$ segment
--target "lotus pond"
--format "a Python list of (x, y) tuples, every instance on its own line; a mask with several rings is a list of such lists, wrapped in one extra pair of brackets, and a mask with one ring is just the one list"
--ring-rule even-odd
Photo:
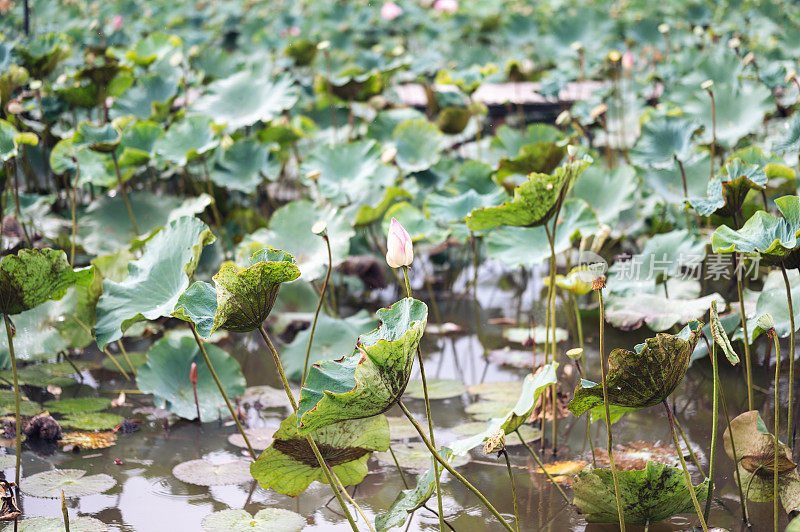
[(800, 7), (780, 2), (435, 0), (323, 2), (0, 0), (0, 315), (0, 531), (322, 530), (800, 530), (800, 489), (795, 337), (800, 321), (800, 198), (796, 181), (800, 149)]

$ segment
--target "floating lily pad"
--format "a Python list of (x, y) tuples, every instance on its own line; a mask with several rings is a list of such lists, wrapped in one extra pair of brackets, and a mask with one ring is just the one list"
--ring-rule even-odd
[[(427, 379), (428, 396), (430, 400), (450, 399), (463, 395), (466, 391), (466, 387), (461, 381), (448, 379)], [(409, 380), (405, 392), (408, 397), (415, 399), (424, 399), (424, 392), (421, 380)]]
[(63, 446), (72, 445), (82, 449), (101, 449), (110, 447), (116, 444), (117, 437), (116, 433), (112, 432), (80, 431), (73, 431), (63, 433), (59, 444)]
[(80, 497), (105, 492), (116, 485), (116, 481), (107, 474), (86, 475), (86, 471), (75, 469), (55, 469), (35, 474), (22, 479), (20, 488), (22, 492), (33, 497), (52, 498), (60, 498), (63, 491), (65, 497)]
[(513, 381), (485, 382), (473, 385), (468, 387), (468, 393), (481, 396), (485, 400), (516, 401), (522, 391), (523, 385), (523, 381)]
[(509, 411), (514, 405), (514, 398), (507, 400), (484, 400), (478, 401), (469, 405), (465, 408), (465, 412), (478, 421), (486, 421), (492, 418), (500, 417)]
[(213, 463), (204, 459), (197, 459), (180, 463), (173, 468), (172, 473), (178, 480), (191, 484), (203, 486), (215, 486), (239, 484), (250, 481), (250, 461), (239, 460), (217, 463)]
[[(543, 344), (551, 340), (553, 335), (551, 330), (541, 326), (537, 326), (532, 329), (528, 327), (519, 327), (505, 328), (502, 333), (503, 337), (510, 342), (521, 344), (526, 343), (529, 339), (533, 339), (536, 344)], [(561, 328), (556, 328), (555, 335), (556, 342), (559, 343), (567, 340), (568, 334), (566, 330)]]
[[(33, 517), (19, 521), (17, 528), (17, 532), (62, 532), (65, 530), (63, 518), (49, 517)], [(94, 518), (83, 516), (69, 519), (70, 530), (74, 530), (82, 532), (107, 532), (108, 528), (102, 521)], [(1, 529), (5, 532), (14, 530), (14, 525), (12, 524)]]
[[(431, 454), (427, 447), (421, 442), (413, 442), (404, 444), (398, 443), (393, 444), (392, 448), (402, 469), (422, 472), (431, 466)], [(394, 468), (395, 464), (390, 452), (376, 452), (375, 457), (382, 465)], [(461, 456), (454, 456), (450, 463), (454, 468), (463, 466), (470, 461), (470, 457), (466, 454)]]
[(419, 433), (411, 422), (405, 416), (397, 417), (386, 416), (389, 424), (390, 437), (392, 441), (399, 440), (414, 439), (419, 437)]
[(62, 399), (50, 401), (44, 404), (45, 409), (51, 412), (58, 413), (78, 413), (97, 412), (105, 409), (109, 407), (111, 403), (110, 399), (99, 397), (83, 397), (77, 398)]
[(114, 428), (121, 423), (124, 419), (123, 417), (115, 414), (98, 412), (86, 412), (82, 413), (78, 413), (68, 414), (58, 422), (64, 427), (84, 430), (109, 430)]
[[(258, 451), (262, 451), (268, 448), (271, 444), (273, 440), (272, 436), (276, 431), (278, 427), (261, 427), (257, 428), (245, 428), (245, 433), (254, 450)], [(231, 444), (241, 448), (248, 448), (243, 436), (237, 432), (228, 436), (228, 440)]]
[(202, 525), (204, 532), (296, 532), (302, 530), (307, 524), (306, 519), (300, 515), (289, 510), (278, 508), (265, 508), (252, 515), (245, 510), (233, 509), (223, 510), (210, 514), (203, 519)]
[[(18, 377), (19, 383), (33, 386), (44, 387), (51, 385), (60, 386), (62, 387), (71, 385), (76, 382), (73, 378), (61, 375), (57, 372), (53, 373), (50, 369), (50, 364), (44, 364), (28, 365), (18, 370)], [(4, 379), (8, 382), (12, 382), (13, 376), (11, 370), (5, 370), (0, 373), (0, 378)]]

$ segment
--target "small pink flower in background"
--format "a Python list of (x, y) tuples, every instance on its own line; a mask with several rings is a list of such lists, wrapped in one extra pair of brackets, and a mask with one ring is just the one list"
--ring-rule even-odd
[(118, 31), (122, 29), (124, 21), (123, 16), (119, 14), (118, 14), (113, 17), (112, 22), (112, 26), (115, 31)]
[(393, 20), (398, 17), (403, 13), (403, 9), (399, 5), (392, 1), (384, 3), (381, 8), (380, 15), (384, 20), (389, 21)]
[(623, 70), (628, 71), (633, 70), (635, 63), (635, 57), (633, 53), (629, 50), (622, 55), (621, 63)]
[(453, 13), (458, 10), (459, 4), (458, 0), (436, 0), (433, 6), (435, 10)]
[(290, 26), (290, 27), (283, 29), (280, 33), (281, 36), (286, 37), (284, 36), (289, 36), (296, 37), (300, 35), (300, 28), (296, 26)]
[(405, 266), (410, 266), (413, 261), (413, 246), (411, 237), (402, 225), (394, 218), (392, 218), (387, 238), (387, 249), (386, 260), (388, 265), (393, 268), (399, 268)]

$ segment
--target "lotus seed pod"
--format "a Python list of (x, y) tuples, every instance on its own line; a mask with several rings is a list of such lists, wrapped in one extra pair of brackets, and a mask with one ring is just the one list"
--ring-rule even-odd
[(576, 361), (581, 359), (584, 351), (583, 348), (574, 348), (567, 351), (566, 354), (571, 360)]

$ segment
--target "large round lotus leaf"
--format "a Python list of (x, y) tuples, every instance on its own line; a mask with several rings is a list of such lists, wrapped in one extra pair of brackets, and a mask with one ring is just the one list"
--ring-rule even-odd
[[(648, 189), (652, 194), (652, 198), (657, 200), (661, 203), (669, 203), (682, 205), (687, 198), (683, 188), (683, 177), (679, 166), (676, 164), (671, 167), (667, 167), (659, 169), (646, 169), (642, 171), (642, 178)], [(709, 180), (709, 155), (703, 151), (690, 156), (688, 160), (683, 163), (684, 170), (686, 177), (688, 197), (698, 197), (706, 194)]]
[(680, 161), (686, 161), (692, 153), (692, 148), (691, 138), (700, 125), (681, 117), (665, 115), (653, 118), (642, 125), (641, 135), (635, 146), (631, 151), (631, 157), (637, 165), (660, 169), (674, 167), (676, 157)]
[[(758, 325), (758, 317), (768, 313), (772, 316), (775, 330), (780, 337), (788, 337), (791, 330), (791, 323), (788, 308), (785, 285), (782, 275), (779, 271), (771, 271), (764, 281), (763, 287), (756, 300), (755, 311), (748, 320), (748, 331), (751, 337), (751, 343), (757, 337), (764, 332)], [(800, 300), (800, 271), (790, 269), (787, 273), (791, 290), (793, 304), (795, 326), (800, 329), (800, 304), (796, 303)], [(736, 334), (737, 338), (741, 338), (742, 332), (740, 328)]]
[(498, 188), (494, 194), (481, 195), (473, 190), (466, 191), (455, 196), (446, 196), (441, 194), (435, 193), (428, 196), (425, 201), (425, 209), (432, 218), (438, 221), (449, 222), (459, 222), (464, 220), (474, 209), (491, 206), (505, 198), (505, 193), (502, 189)]
[(110, 342), (120, 339), (124, 331), (136, 322), (170, 315), (179, 297), (187, 287), (196, 267), (203, 248), (214, 240), (214, 236), (203, 222), (193, 217), (182, 217), (170, 223), (148, 242), (140, 259), (128, 264), (128, 277), (120, 283), (106, 279), (103, 283), (103, 293), (98, 302), (96, 332), (98, 345), (103, 348)]
[[(678, 324), (683, 324), (696, 319), (702, 318), (714, 301), (721, 302), (722, 298), (717, 292), (701, 297), (693, 297), (695, 294), (687, 294), (688, 297), (670, 290), (670, 297), (666, 297), (663, 293), (618, 296), (610, 294), (606, 301), (606, 320), (612, 325), (623, 330), (631, 330), (636, 329), (645, 324), (652, 330), (658, 332), (667, 330)], [(674, 286), (678, 283), (669, 283), (668, 286)]]
[[(320, 313), (314, 335), (313, 348), (310, 353), (309, 362), (311, 364), (334, 359), (347, 352), (351, 351), (356, 340), (363, 330), (375, 327), (378, 323), (363, 309), (355, 314), (346, 318), (333, 318), (324, 313)], [(292, 379), (299, 381), (302, 375), (306, 351), (310, 334), (310, 328), (299, 332), (293, 341), (281, 350), (281, 356), (287, 375)]]
[(77, 413), (69, 414), (58, 422), (64, 427), (84, 430), (109, 430), (114, 428), (124, 421), (123, 417), (112, 413), (92, 412)]
[(307, 524), (306, 519), (298, 514), (289, 510), (278, 508), (265, 508), (252, 515), (245, 510), (231, 509), (215, 512), (205, 517), (202, 522), (204, 532), (296, 532), (302, 530)]
[(49, 401), (44, 404), (45, 409), (51, 412), (60, 413), (98, 412), (109, 407), (111, 403), (110, 399), (99, 397), (83, 397), (81, 398), (72, 398)]
[(119, 144), (121, 139), (121, 134), (110, 122), (102, 125), (95, 125), (84, 121), (79, 123), (73, 136), (73, 145), (79, 148), (85, 148), (104, 153), (113, 152)]
[(406, 388), (416, 354), (427, 320), (427, 305), (413, 298), (404, 298), (390, 307), (378, 310), (377, 315), (382, 324), (378, 328), (359, 337), (351, 354), (338, 359), (314, 364), (310, 369), (301, 394), (297, 415), (300, 422), (299, 433), (304, 434), (339, 421), (368, 417), (385, 412), (396, 402)]
[(528, 180), (514, 189), (514, 198), (499, 206), (477, 209), (470, 214), (466, 221), (468, 227), (472, 230), (488, 229), (502, 225), (521, 226), (529, 227), (540, 225), (545, 222), (552, 216), (559, 201), (589, 164), (585, 161), (578, 161), (558, 168), (551, 174), (534, 173), (529, 176)]
[[(250, 443), (255, 450), (261, 451), (269, 447), (273, 440), (272, 436), (278, 428), (276, 427), (262, 427), (260, 428), (248, 428), (244, 429)], [(228, 440), (231, 444), (241, 448), (247, 448), (247, 444), (241, 434), (237, 432), (228, 436)]]
[(212, 118), (215, 122), (226, 125), (229, 132), (253, 124), (259, 121), (268, 122), (294, 105), (298, 98), (298, 93), (291, 77), (287, 75), (272, 79), (257, 69), (245, 69), (226, 78), (218, 80), (208, 86), (206, 92), (190, 107), (190, 112)]
[[(672, 393), (683, 378), (687, 369), (691, 355), (699, 338), (701, 323), (691, 322), (684, 336), (660, 333), (641, 344), (637, 345), (634, 352), (623, 349), (614, 349), (609, 356), (609, 368), (606, 380), (606, 386), (609, 405), (637, 408), (653, 406), (661, 402)], [(579, 416), (588, 410), (603, 403), (603, 393), (601, 384), (582, 379), (568, 407), (575, 416)]]
[(63, 491), (65, 497), (80, 497), (105, 492), (116, 485), (116, 481), (107, 474), (86, 475), (86, 471), (75, 469), (55, 469), (35, 474), (22, 479), (20, 488), (24, 494), (36, 497), (49, 498), (60, 498)]
[(323, 239), (310, 230), (317, 221), (326, 221), (330, 243), (334, 268), (347, 257), (350, 250), (350, 239), (355, 233), (350, 223), (338, 209), (328, 208), (320, 208), (307, 200), (299, 200), (288, 204), (275, 211), (269, 221), (269, 229), (259, 230), (245, 238), (236, 252), (242, 263), (256, 251), (268, 246), (284, 250), (293, 255), (304, 279), (310, 281), (323, 276), (327, 270), (328, 260), (327, 248)]
[(249, 194), (254, 192), (264, 179), (274, 181), (277, 177), (280, 170), (280, 163), (271, 155), (269, 147), (249, 138), (234, 142), (230, 147), (218, 152), (210, 172), (210, 178), (217, 185), (224, 188)]
[[(694, 512), (693, 504), (682, 469), (652, 462), (648, 462), (644, 470), (617, 471), (617, 475), (625, 522), (632, 525), (643, 525), (660, 521), (677, 514)], [(576, 478), (573, 483), (574, 503), (589, 522), (611, 523), (618, 522), (619, 517), (616, 502), (614, 484), (610, 469), (594, 469), (588, 466)], [(701, 502), (706, 499), (708, 488), (708, 479), (699, 485), (693, 486), (697, 499)]]
[(186, 166), (188, 162), (212, 150), (218, 146), (219, 142), (212, 129), (210, 119), (204, 116), (191, 116), (183, 119), (172, 125), (168, 131), (155, 142), (155, 150), (157, 154), (167, 161), (178, 166)]
[(0, 313), (14, 315), (33, 308), (51, 299), (59, 300), (66, 295), (68, 288), (77, 282), (82, 283), (88, 282), (92, 276), (91, 267), (73, 271), (64, 251), (49, 249), (23, 249), (16, 255), (6, 255), (0, 263)]
[(367, 129), (367, 136), (383, 144), (391, 143), (392, 138), (392, 134), (398, 125), (409, 120), (416, 119), (424, 119), (425, 115), (421, 112), (411, 107), (403, 107), (380, 111), (370, 123)]
[[(411, 442), (413, 443), (401, 444), (396, 443), (391, 446), (396, 456), (401, 468), (419, 471), (423, 471), (430, 467), (431, 461), (431, 454), (427, 447), (421, 442)], [(395, 463), (390, 452), (387, 451), (383, 452), (376, 452), (375, 457), (381, 465), (395, 467)], [(454, 467), (460, 467), (469, 462), (470, 457), (466, 455), (454, 457), (450, 464)]]
[[(52, 373), (51, 368), (52, 364), (44, 363), (45, 364), (28, 365), (18, 370), (18, 379), (20, 384), (25, 384), (33, 386), (45, 387), (51, 385), (60, 386), (62, 387), (71, 385), (76, 382), (73, 378), (65, 376), (59, 372)], [(4, 370), (0, 375), (1, 378), (11, 382), (12, 378), (12, 374), (11, 370)]]
[[(13, 339), (15, 354), (18, 360), (30, 361), (51, 358), (53, 354), (68, 348), (69, 344), (59, 332), (56, 326), (63, 322), (63, 314), (60, 307), (61, 301), (48, 301), (43, 304), (14, 316), (12, 321), (16, 330), (16, 334)], [(10, 357), (7, 338), (3, 333), (0, 337), (0, 368), (10, 368)]]
[(381, 161), (381, 148), (372, 140), (331, 145), (323, 143), (316, 147), (302, 164), (303, 175), (313, 172), (319, 172), (317, 183), (320, 193), (331, 201), (341, 205), (372, 203), (384, 188), (392, 184), (397, 176), (397, 170)]
[(522, 146), (518, 155), (512, 158), (504, 158), (499, 161), (495, 180), (504, 187), (513, 187), (524, 182), (530, 173), (550, 173), (556, 168), (566, 153), (566, 148), (552, 141), (529, 144)]
[(205, 486), (214, 486), (240, 484), (251, 480), (249, 462), (245, 460), (236, 460), (227, 462), (213, 463), (204, 459), (197, 459), (178, 464), (173, 468), (172, 473), (177, 479), (190, 484)]
[(736, 252), (750, 254), (759, 254), (766, 264), (778, 264), (783, 263), (789, 268), (797, 268), (800, 264), (800, 216), (800, 196), (784, 196), (774, 200), (782, 216), (777, 217), (764, 211), (758, 211), (737, 231), (727, 226), (720, 226), (712, 236), (712, 248), (715, 253), (719, 252), (723, 253)]
[(419, 172), (427, 169), (434, 165), (439, 160), (442, 147), (442, 134), (434, 124), (424, 119), (412, 119), (401, 123), (395, 129), (392, 135), (392, 140), (397, 150), (396, 162), (401, 169), (406, 172)]
[[(305, 490), (312, 481), (327, 483), (325, 473), (321, 470), (312, 450), (306, 439), (297, 433), (297, 417), (293, 414), (283, 421), (279, 430), (275, 433), (273, 444), (250, 465), (250, 472), (263, 488), (272, 489), (282, 494), (295, 496)], [(389, 445), (389, 431), (385, 416), (380, 415), (362, 419), (350, 420), (329, 425), (311, 434), (327, 464), (332, 468), (344, 486), (359, 484), (368, 474), (367, 462), (371, 451), (385, 451)]]
[(159, 113), (159, 106), (164, 111), (165, 104), (177, 94), (180, 78), (160, 72), (153, 72), (138, 77), (132, 87), (115, 100), (112, 110), (112, 116), (132, 115), (141, 119), (147, 119)]
[(706, 197), (696, 198), (690, 198), (689, 202), (701, 216), (708, 216), (714, 213), (724, 216), (732, 216), (740, 210), (750, 189), (763, 190), (767, 183), (767, 175), (765, 171), (760, 165), (745, 163), (739, 157), (734, 157), (724, 166), (719, 174), (710, 180), (707, 189)]
[(363, 227), (368, 226), (384, 217), (388, 209), (398, 200), (409, 200), (412, 196), (410, 193), (396, 186), (390, 186), (385, 189), (382, 199), (377, 204), (370, 200), (367, 204), (360, 207), (357, 211), (353, 225), (355, 227)]
[[(197, 364), (198, 380), (196, 387), (201, 419), (205, 422), (216, 420), (223, 414), (227, 415), (226, 406), (195, 341), (191, 336), (167, 336), (154, 343), (148, 351), (147, 362), (139, 368), (136, 377), (137, 385), (142, 392), (154, 394), (154, 404), (186, 419), (196, 419), (197, 414), (190, 374), (192, 363)], [(242, 395), (245, 389), (245, 381), (238, 362), (219, 347), (211, 344), (204, 344), (207, 354), (229, 398), (233, 398)]]
[(125, 58), (140, 66), (147, 66), (158, 60), (163, 59), (179, 48), (182, 44), (181, 39), (177, 36), (169, 35), (159, 32), (154, 32), (139, 40), (125, 52)]
[[(19, 532), (62, 532), (65, 530), (63, 518), (49, 517), (33, 517), (19, 521), (16, 530)], [(85, 532), (106, 532), (108, 529), (106, 525), (97, 519), (89, 517), (82, 516), (73, 518), (69, 520), (70, 530)], [(15, 528), (13, 523), (2, 528), (3, 532), (12, 532)]]
[(501, 126), (496, 130), (495, 135), (491, 140), (490, 144), (491, 148), (502, 150), (506, 158), (512, 159), (518, 156), (525, 146), (539, 143), (560, 141), (563, 137), (562, 132), (550, 125), (542, 123), (529, 124), (524, 131), (505, 125)]
[(621, 211), (633, 207), (635, 200), (635, 193), (639, 187), (639, 181), (632, 166), (618, 166), (611, 170), (598, 165), (588, 167), (573, 186), (573, 197), (584, 200), (596, 214), (598, 221), (611, 227), (613, 231), (618, 230), (616, 226), (619, 219)]
[(119, 162), (120, 166), (134, 166), (146, 163), (155, 156), (155, 142), (162, 133), (162, 129), (157, 123), (150, 121), (137, 121), (128, 127), (123, 131), (120, 143), (121, 154), (119, 156)]
[[(432, 400), (441, 399), (448, 399), (458, 397), (466, 392), (466, 387), (461, 381), (446, 379), (427, 379), (428, 398)], [(405, 392), (408, 397), (415, 399), (424, 399), (422, 380), (410, 380), (406, 388)]]

